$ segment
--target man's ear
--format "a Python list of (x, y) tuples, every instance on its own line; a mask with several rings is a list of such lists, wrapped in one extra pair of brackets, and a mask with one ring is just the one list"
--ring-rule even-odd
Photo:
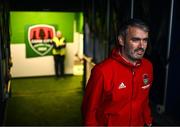
[(118, 41), (119, 45), (124, 46), (124, 39), (122, 35), (119, 35), (118, 37)]

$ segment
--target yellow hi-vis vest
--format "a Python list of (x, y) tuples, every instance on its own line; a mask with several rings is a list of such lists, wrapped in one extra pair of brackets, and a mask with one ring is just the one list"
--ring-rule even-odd
[[(56, 37), (54, 37), (52, 41), (54, 42), (57, 47), (63, 45), (64, 43), (65, 38), (63, 36), (60, 40)], [(65, 55), (65, 48), (57, 49), (56, 50), (53, 46), (52, 53), (54, 55)]]

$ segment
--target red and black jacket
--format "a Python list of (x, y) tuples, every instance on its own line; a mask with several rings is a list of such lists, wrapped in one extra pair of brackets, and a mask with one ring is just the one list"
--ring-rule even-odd
[(135, 65), (129, 63), (118, 53), (119, 49), (114, 49), (112, 52), (110, 57), (106, 59), (102, 62), (98, 64), (92, 69), (90, 78), (88, 82), (83, 100), (82, 106), (82, 110), (84, 119), (84, 125), (94, 125), (92, 126), (101, 125), (113, 126), (115, 125), (122, 126), (120, 125), (127, 126), (140, 126), (146, 124), (148, 125), (152, 123), (151, 111), (149, 105), (149, 91), (152, 84), (153, 78), (153, 71), (152, 64), (148, 60), (144, 58)]

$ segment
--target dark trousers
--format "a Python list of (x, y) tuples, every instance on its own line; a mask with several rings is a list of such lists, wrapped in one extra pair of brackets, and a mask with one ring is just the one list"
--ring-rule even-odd
[(64, 76), (64, 62), (65, 56), (63, 55), (64, 56), (58, 55), (54, 55), (55, 71), (56, 77)]

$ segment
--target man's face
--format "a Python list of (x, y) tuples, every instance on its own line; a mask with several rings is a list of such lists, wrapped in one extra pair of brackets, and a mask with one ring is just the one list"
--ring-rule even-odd
[(61, 39), (62, 33), (58, 31), (56, 34), (56, 35), (59, 39), (60, 37)]
[(122, 54), (125, 58), (131, 62), (134, 62), (140, 59), (144, 56), (145, 51), (147, 47), (148, 39), (148, 32), (145, 31), (137, 27), (129, 27), (127, 33), (126, 38), (122, 40), (124, 42), (121, 45), (123, 46), (122, 50)]

